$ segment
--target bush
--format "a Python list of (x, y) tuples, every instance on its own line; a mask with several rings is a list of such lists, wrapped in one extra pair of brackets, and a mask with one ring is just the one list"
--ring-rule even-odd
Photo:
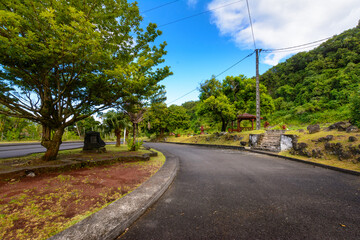
[(357, 94), (352, 96), (350, 102), (351, 100), (350, 110), (351, 118), (351, 122), (355, 125), (359, 127), (360, 127), (360, 96)]
[(135, 142), (134, 146), (133, 143), (133, 139), (128, 139), (126, 140), (127, 142), (128, 151), (138, 151), (143, 144), (143, 141), (139, 141)]

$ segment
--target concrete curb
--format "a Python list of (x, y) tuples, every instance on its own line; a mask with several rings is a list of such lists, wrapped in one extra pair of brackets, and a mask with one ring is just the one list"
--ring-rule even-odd
[(164, 152), (166, 159), (165, 163), (157, 173), (135, 190), (122, 198), (112, 203), (106, 207), (56, 235), (49, 238), (49, 240), (71, 240), (69, 239), (84, 240), (111, 240), (116, 238), (119, 236), (148, 209), (151, 205), (155, 203), (168, 188), (173, 181), (177, 173), (179, 166), (179, 159), (173, 155)]
[(279, 155), (275, 153), (269, 152), (250, 149), (246, 149), (245, 147), (229, 146), (225, 145), (221, 145), (201, 144), (184, 143), (170, 142), (165, 142), (167, 143), (196, 146), (202, 146), (215, 148), (232, 149), (242, 150), (255, 153), (267, 155), (284, 159), (303, 163), (332, 170), (357, 176), (360, 176), (360, 172), (355, 171), (336, 167), (323, 164), (319, 163), (312, 162), (295, 158), (284, 156)]

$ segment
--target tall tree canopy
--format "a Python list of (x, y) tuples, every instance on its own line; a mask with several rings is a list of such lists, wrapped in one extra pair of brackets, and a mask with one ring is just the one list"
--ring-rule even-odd
[[(227, 96), (229, 100), (234, 106), (238, 114), (246, 113), (255, 114), (256, 112), (256, 80), (253, 78), (250, 79), (245, 77), (243, 74), (238, 76), (228, 76), (223, 80), (222, 87), (223, 93)], [(260, 82), (260, 97), (261, 115), (266, 115), (272, 113), (275, 109), (274, 103), (272, 98), (268, 93), (267, 88)]]
[(221, 83), (213, 77), (211, 79), (207, 80), (202, 84), (200, 86), (200, 102), (198, 106), (197, 114), (202, 116), (206, 116), (215, 121), (220, 121), (222, 125), (221, 127), (221, 131), (226, 131), (226, 128), (229, 121), (235, 119), (236, 115), (236, 111), (234, 105), (230, 101), (228, 97), (224, 94), (223, 89)]
[(156, 70), (152, 68), (161, 62), (161, 56), (166, 53), (164, 49), (165, 43), (156, 48), (152, 42), (162, 33), (156, 30), (156, 24), (149, 24), (145, 31), (139, 26), (142, 20), (136, 2), (130, 4), (125, 0), (14, 0), (2, 2), (0, 6), (0, 103), (6, 107), (0, 113), (10, 116), (25, 118), (41, 124), (43, 128), (42, 144), (47, 150), (43, 159), (51, 160), (56, 158), (65, 127), (69, 126), (95, 113), (113, 106), (119, 100), (129, 97), (137, 87), (145, 89), (150, 83), (140, 78), (129, 78), (126, 74), (114, 76), (114, 71), (123, 73), (146, 69), (147, 76), (158, 76), (163, 72), (169, 72), (168, 66)]

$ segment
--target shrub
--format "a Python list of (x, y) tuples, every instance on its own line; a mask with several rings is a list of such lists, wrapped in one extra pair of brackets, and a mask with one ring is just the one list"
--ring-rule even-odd
[(355, 125), (359, 127), (360, 127), (360, 98), (359, 94), (356, 94), (352, 96), (350, 102), (351, 100), (350, 110), (351, 118), (351, 122)]
[(138, 151), (143, 144), (143, 141), (138, 141), (134, 143), (136, 144), (133, 144), (133, 139), (127, 139), (127, 143), (128, 151)]

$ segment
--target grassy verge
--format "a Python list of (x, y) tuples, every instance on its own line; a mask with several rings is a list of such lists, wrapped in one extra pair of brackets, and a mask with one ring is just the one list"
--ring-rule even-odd
[[(165, 156), (159, 152), (157, 157), (152, 157), (149, 161), (117, 163), (111, 165), (91, 167), (58, 173), (44, 174), (31, 178), (26, 178), (14, 181), (0, 182), (0, 186), (2, 190), (0, 194), (0, 239), (45, 239), (63, 230), (87, 217), (93, 213), (98, 211), (118, 199), (131, 192), (158, 171), (165, 161)], [(116, 148), (111, 146), (107, 146), (107, 150), (122, 152), (125, 154), (129, 154), (126, 147)], [(60, 155), (68, 156), (80, 151), (80, 149), (72, 150), (61, 151)], [(143, 150), (139, 153), (147, 151)]]

